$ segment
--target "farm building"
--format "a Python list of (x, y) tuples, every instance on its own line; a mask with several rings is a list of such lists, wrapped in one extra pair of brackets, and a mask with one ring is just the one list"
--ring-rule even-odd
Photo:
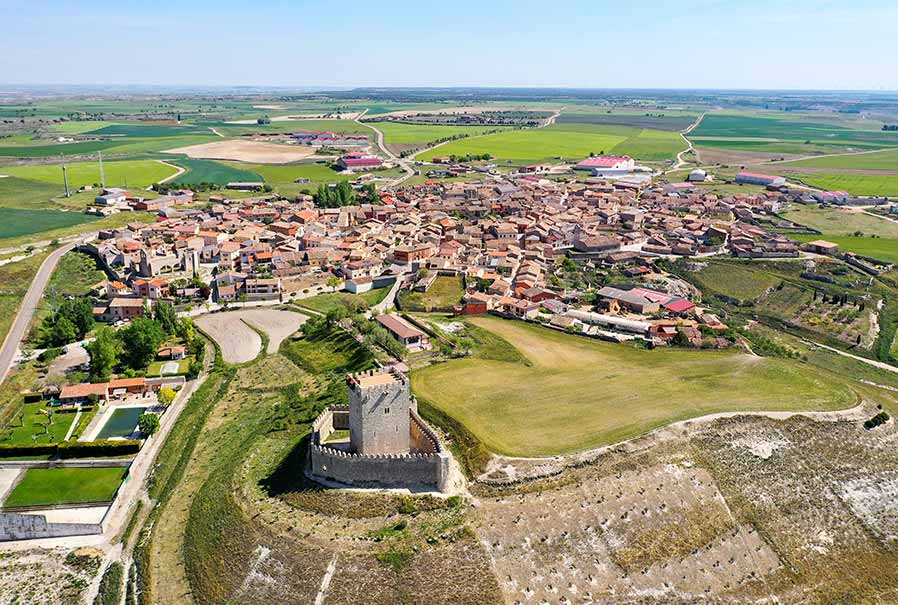
[(745, 172), (741, 172), (736, 175), (735, 182), (738, 184), (750, 184), (768, 187), (780, 187), (785, 185), (786, 183), (785, 177), (779, 176)]
[(231, 182), (226, 184), (226, 189), (232, 190), (247, 191), (255, 191), (260, 190), (264, 187), (264, 183), (260, 182)]
[(332, 147), (363, 146), (368, 146), (369, 140), (366, 135), (360, 135), (340, 134), (332, 132), (316, 131), (302, 131), (291, 134), (291, 137), (299, 144), (317, 147), (328, 146)]
[(575, 170), (589, 171), (594, 176), (622, 176), (630, 173), (635, 167), (635, 161), (628, 156), (598, 156), (585, 159), (575, 166)]
[(807, 251), (819, 254), (828, 255), (834, 255), (838, 254), (840, 249), (838, 244), (823, 240), (817, 240), (805, 243), (803, 248)]
[(384, 162), (376, 156), (355, 152), (343, 155), (336, 163), (339, 168), (345, 170), (364, 170), (379, 168)]
[(692, 170), (688, 176), (687, 179), (688, 182), (705, 182), (707, 179), (707, 174), (705, 170), (698, 168)]
[(376, 321), (380, 324), (405, 346), (411, 350), (428, 350), (430, 345), (426, 334), (413, 326), (408, 322), (399, 316), (392, 314), (376, 316)]

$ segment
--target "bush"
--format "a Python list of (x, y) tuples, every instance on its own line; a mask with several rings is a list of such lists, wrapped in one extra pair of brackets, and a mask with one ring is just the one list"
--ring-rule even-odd
[(142, 443), (138, 440), (101, 440), (90, 442), (66, 442), (57, 445), (57, 451), (61, 458), (99, 457), (119, 456), (131, 454), (136, 454), (140, 449)]
[(888, 421), (890, 417), (887, 413), (883, 411), (869, 419), (864, 422), (864, 429), (870, 430)]
[(116, 561), (110, 564), (105, 571), (101, 580), (98, 593), (96, 597), (93, 601), (94, 605), (118, 605), (121, 600), (121, 592), (123, 581), (123, 567), (121, 563)]

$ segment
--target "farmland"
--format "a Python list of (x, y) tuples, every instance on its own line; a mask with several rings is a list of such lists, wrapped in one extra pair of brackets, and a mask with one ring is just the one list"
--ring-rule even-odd
[(886, 150), (864, 153), (825, 156), (821, 157), (787, 162), (779, 165), (785, 167), (806, 167), (840, 169), (885, 170), (898, 171), (898, 150)]
[[(105, 178), (108, 186), (131, 187), (146, 187), (174, 174), (176, 170), (157, 161), (147, 160), (104, 161)], [(51, 165), (13, 166), (0, 168), (2, 173), (21, 178), (54, 184), (63, 187), (63, 173), (60, 163)], [(77, 188), (84, 185), (90, 185), (101, 182), (99, 162), (90, 162), (74, 162), (66, 164), (69, 184), (70, 188)]]
[(571, 111), (564, 111), (555, 121), (560, 124), (575, 123), (642, 128), (677, 132), (686, 129), (695, 121), (697, 115), (682, 114), (676, 115), (659, 115), (655, 114), (610, 112), (604, 113), (575, 113), (578, 109)]
[(418, 155), (415, 159), (430, 160), (435, 156), (475, 154), (489, 153), (499, 159), (517, 161), (538, 161), (556, 158), (579, 159), (592, 153), (626, 154), (641, 160), (655, 161), (673, 158), (685, 145), (677, 133), (620, 126), (603, 126), (575, 123), (553, 125), (539, 129), (517, 130), (480, 137), (455, 141)]
[(737, 146), (741, 144), (802, 143), (809, 140), (812, 145), (839, 147), (853, 147), (866, 149), (898, 146), (898, 133), (882, 131), (869, 125), (870, 130), (863, 130), (845, 121), (840, 121), (814, 114), (795, 116), (782, 113), (760, 115), (750, 114), (712, 114), (705, 115), (700, 125), (692, 133), (697, 141), (704, 145)]
[(823, 208), (793, 204), (788, 210), (780, 213), (785, 218), (796, 223), (804, 225), (819, 231), (827, 236), (846, 236), (853, 235), (859, 232), (865, 235), (874, 235), (885, 238), (898, 238), (898, 223), (885, 218), (879, 218), (863, 212), (830, 208)]
[(114, 467), (110, 468), (29, 468), (22, 479), (9, 495), (3, 505), (8, 507), (65, 504), (76, 504), (108, 501), (113, 497), (127, 472), (126, 468)]
[(850, 407), (856, 403), (856, 394), (839, 380), (795, 362), (727, 352), (701, 352), (678, 350), (646, 351), (570, 336), (533, 325), (482, 317), (471, 321), (507, 340), (531, 362), (532, 366), (474, 358), (452, 361), (413, 372), (412, 387), (418, 396), (461, 422), (493, 451), (516, 456), (550, 455), (581, 450), (630, 438), (671, 422), (716, 412), (764, 410), (826, 410)]
[[(7, 207), (21, 209), (30, 209), (49, 208), (53, 206), (50, 200), (61, 193), (59, 186), (39, 181), (28, 180), (12, 177), (0, 179), (0, 207)], [(0, 167), (0, 175), (4, 169)]]
[(81, 213), (50, 210), (32, 210), (13, 208), (0, 208), (0, 239), (11, 238), (80, 225), (94, 221), (98, 218)]
[[(839, 244), (841, 250), (867, 256), (890, 263), (898, 263), (898, 238), (842, 236), (832, 236), (824, 233), (824, 238), (828, 241)], [(789, 236), (800, 241), (812, 241), (822, 236), (798, 235), (799, 236)]]
[(180, 158), (169, 162), (187, 169), (187, 172), (173, 180), (172, 184), (181, 183), (187, 184), (206, 183), (212, 183), (220, 185), (224, 185), (230, 182), (256, 182), (264, 180), (258, 173), (215, 161), (185, 158)]
[(797, 179), (810, 186), (829, 191), (846, 191), (852, 195), (863, 196), (898, 196), (898, 173), (881, 175), (869, 174), (848, 174), (817, 172), (804, 172), (794, 173), (790, 171), (780, 171), (784, 175), (791, 179)]

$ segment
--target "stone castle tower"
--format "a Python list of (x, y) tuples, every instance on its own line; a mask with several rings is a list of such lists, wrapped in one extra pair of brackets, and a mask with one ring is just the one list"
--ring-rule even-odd
[(399, 372), (381, 371), (364, 373), (348, 376), (347, 381), (349, 388), (349, 425), (351, 450), (359, 454), (367, 455), (386, 454), (408, 454), (410, 450), (410, 436), (409, 431), (410, 411), (417, 411), (415, 403), (410, 393), (409, 379)]

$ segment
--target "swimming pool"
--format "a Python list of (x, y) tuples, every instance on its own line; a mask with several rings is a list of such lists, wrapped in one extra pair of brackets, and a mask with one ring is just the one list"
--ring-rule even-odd
[(130, 407), (126, 408), (116, 409), (108, 419), (97, 435), (97, 439), (122, 438), (127, 438), (136, 430), (138, 419), (147, 409), (147, 407)]

